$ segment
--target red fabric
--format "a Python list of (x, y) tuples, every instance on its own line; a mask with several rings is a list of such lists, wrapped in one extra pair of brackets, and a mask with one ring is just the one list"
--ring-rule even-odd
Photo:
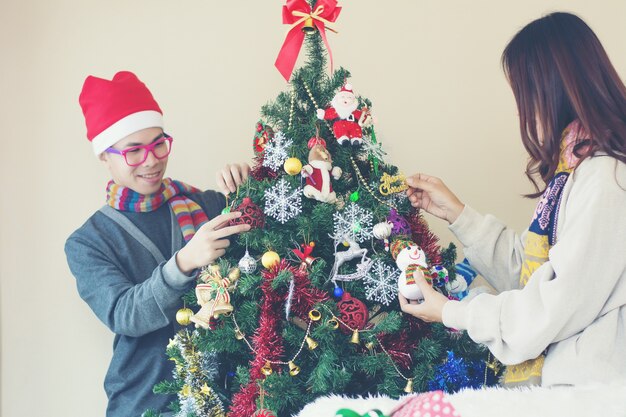
[[(289, 81), (303, 43), (305, 35), (302, 29), (305, 22), (303, 21), (297, 25), (290, 29), (287, 35), (283, 45), (276, 60), (275, 65), (286, 81)], [(314, 12), (306, 0), (287, 0), (286, 5), (283, 6), (283, 23), (291, 25), (302, 19), (298, 16), (294, 16), (293, 11), (309, 14)], [(315, 6), (315, 10), (319, 10), (323, 9), (319, 16), (324, 19), (330, 22), (334, 22), (337, 18), (341, 10), (337, 5), (337, 0), (318, 0)], [(333, 70), (333, 57), (326, 36), (325, 22), (313, 18), (313, 25), (317, 28), (328, 51), (331, 70), (331, 74)]]
[(343, 137), (341, 136), (346, 136), (351, 139), (352, 138), (362, 138), (362, 130), (358, 123), (356, 122), (345, 120), (339, 120), (333, 123), (333, 132), (337, 139)]
[[(321, 192), (323, 186), (325, 182), (322, 173), (321, 169), (312, 167), (313, 171), (311, 175), (306, 178), (306, 184), (311, 186)], [(333, 192), (332, 184), (329, 180), (329, 188), (328, 193)]]
[(112, 80), (104, 79), (88, 75), (83, 85), (79, 100), (85, 119), (87, 130), (87, 136), (90, 141), (113, 124), (127, 116), (138, 112), (152, 110), (162, 114), (162, 111), (145, 84), (139, 80), (134, 73), (126, 71), (122, 71), (115, 74)]

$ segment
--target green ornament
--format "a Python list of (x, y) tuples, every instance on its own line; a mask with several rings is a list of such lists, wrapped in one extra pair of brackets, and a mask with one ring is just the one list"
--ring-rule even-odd
[(225, 207), (221, 212), (221, 214), (227, 214), (231, 212), (231, 208), (229, 207)]
[(357, 202), (359, 199), (360, 198), (358, 190), (350, 194), (350, 200), (353, 202)]
[(353, 232), (357, 233), (361, 231), (362, 230), (362, 226), (358, 223), (357, 222), (354, 226), (353, 224), (353, 229), (352, 227)]

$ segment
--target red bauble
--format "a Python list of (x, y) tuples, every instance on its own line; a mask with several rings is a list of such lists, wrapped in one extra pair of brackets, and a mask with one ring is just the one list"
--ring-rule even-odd
[[(358, 299), (351, 296), (349, 292), (344, 292), (341, 299), (337, 304), (340, 314), (340, 319), (353, 330), (357, 329), (362, 330), (366, 325), (368, 318), (368, 311), (366, 305)], [(351, 330), (342, 325), (341, 330), (347, 334), (351, 332)]]
[(265, 224), (265, 215), (260, 207), (253, 202), (249, 197), (245, 197), (240, 205), (235, 208), (234, 211), (239, 211), (242, 213), (240, 217), (234, 219), (229, 222), (229, 225), (247, 224), (251, 226), (251, 229), (259, 228), (263, 228)]

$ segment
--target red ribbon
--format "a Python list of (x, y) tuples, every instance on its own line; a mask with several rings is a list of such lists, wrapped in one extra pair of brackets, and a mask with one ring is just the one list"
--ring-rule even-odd
[(314, 11), (306, 0), (287, 0), (286, 5), (283, 6), (283, 23), (291, 26), (276, 60), (275, 66), (287, 81), (289, 81), (303, 42), (305, 35), (302, 28), (308, 19), (312, 19), (313, 24), (319, 32), (329, 53), (331, 73), (333, 69), (333, 63), (332, 52), (329, 46), (326, 36), (326, 28), (332, 31), (335, 31), (327, 25), (336, 20), (341, 10), (337, 5), (337, 0), (318, 0)]

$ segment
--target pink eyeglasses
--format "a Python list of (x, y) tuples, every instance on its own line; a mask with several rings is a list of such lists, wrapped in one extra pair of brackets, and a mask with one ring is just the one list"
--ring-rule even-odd
[(130, 166), (137, 166), (143, 164), (146, 160), (150, 151), (159, 160), (166, 158), (170, 154), (173, 140), (173, 138), (165, 133), (163, 133), (160, 138), (149, 144), (145, 145), (139, 145), (126, 148), (122, 150), (119, 150), (109, 147), (105, 152), (121, 155), (125, 158), (125, 162)]

